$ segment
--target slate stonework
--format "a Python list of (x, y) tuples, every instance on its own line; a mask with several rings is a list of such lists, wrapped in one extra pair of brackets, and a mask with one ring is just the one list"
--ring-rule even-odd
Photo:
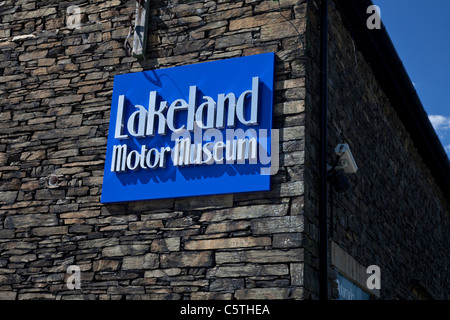
[[(0, 45), (0, 94), (1, 98), (0, 147), (0, 223), (0, 290), (3, 298), (26, 299), (163, 299), (302, 298), (303, 293), (297, 272), (303, 258), (299, 234), (303, 233), (303, 198), (302, 163), (304, 156), (304, 107), (305, 67), (298, 58), (302, 56), (301, 37), (286, 19), (292, 22), (301, 34), (305, 29), (306, 2), (287, 0), (281, 3), (281, 16), (277, 3), (270, 1), (152, 1), (146, 59), (141, 61), (128, 57), (122, 46), (128, 32), (128, 16), (135, 11), (135, 1), (59, 1), (57, 5), (34, 1), (21, 4), (10, 1), (2, 2)], [(281, 129), (281, 169), (273, 178), (272, 192), (150, 201), (102, 206), (100, 199), (114, 75), (267, 52), (279, 52), (276, 63), (275, 128)], [(68, 265), (79, 265), (82, 275), (82, 289), (71, 291), (65, 285)], [(81, 10), (81, 26), (73, 30), (66, 25), (69, 5), (77, 5)], [(48, 185), (51, 174), (58, 177), (57, 185)], [(298, 239), (291, 241), (282, 241), (284, 235)]]
[[(192, 0), (152, 1), (146, 59), (140, 61), (126, 55), (123, 44), (128, 33), (127, 18), (135, 12), (135, 0), (96, 1), (20, 2), (9, 0), (0, 2), (0, 226), (0, 299), (317, 299), (317, 241), (318, 237), (317, 210), (318, 109), (319, 9), (317, 0), (240, 0), (226, 1)], [(280, 170), (272, 179), (272, 191), (181, 199), (171, 199), (104, 205), (100, 201), (114, 75), (264, 53), (276, 52), (274, 128), (280, 129)], [(333, 239), (363, 264), (378, 263), (383, 267), (383, 298), (411, 298), (409, 272), (428, 285), (437, 297), (443, 297), (448, 261), (448, 203), (439, 197), (440, 191), (373, 76), (362, 55), (356, 51), (357, 65), (354, 69), (352, 42), (337, 13), (333, 13), (330, 34), (330, 101), (337, 101), (330, 110), (330, 151), (343, 133), (357, 156), (360, 181), (352, 193), (337, 198)], [(69, 290), (65, 284), (68, 265), (77, 265), (81, 271), (81, 290)], [(67, 26), (67, 7), (77, 5), (81, 10), (81, 27), (73, 29)], [(57, 184), (49, 184), (51, 175), (57, 177)], [(348, 119), (362, 125), (350, 127)]]

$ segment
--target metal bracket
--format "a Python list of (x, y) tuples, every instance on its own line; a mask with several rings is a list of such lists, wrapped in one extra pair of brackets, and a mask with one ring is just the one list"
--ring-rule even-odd
[(129, 42), (129, 38), (131, 37), (132, 29), (133, 31), (132, 18), (132, 14), (130, 14), (128, 20), (127, 25), (129, 28), (128, 34), (124, 42), (124, 48), (128, 56), (131, 56), (132, 54), (133, 49)]
[(146, 45), (148, 25), (148, 21), (150, 8), (149, 3), (150, 5), (150, 0), (136, 0), (136, 13), (134, 31), (132, 54), (135, 58), (140, 59), (144, 59), (145, 57)]

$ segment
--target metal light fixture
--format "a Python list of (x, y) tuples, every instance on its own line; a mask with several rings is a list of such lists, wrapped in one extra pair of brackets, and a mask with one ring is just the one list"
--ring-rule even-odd
[(348, 144), (338, 144), (335, 149), (335, 153), (337, 157), (334, 162), (332, 166), (328, 166), (328, 181), (333, 187), (336, 192), (340, 193), (344, 193), (352, 188), (352, 184), (350, 180), (346, 174), (352, 174), (357, 173), (358, 167), (354, 159)]

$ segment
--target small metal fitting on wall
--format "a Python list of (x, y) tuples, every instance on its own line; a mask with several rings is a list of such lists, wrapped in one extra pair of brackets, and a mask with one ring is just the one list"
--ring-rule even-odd
[(61, 183), (63, 179), (63, 175), (50, 174), (49, 176), (45, 178), (46, 184), (47, 187), (52, 189), (60, 187)]
[[(150, 11), (149, 0), (136, 0), (136, 4), (135, 21), (133, 26), (132, 19), (132, 14), (130, 14), (127, 24), (129, 31), (127, 36), (124, 42), (124, 49), (128, 56), (132, 56), (140, 60), (145, 58), (146, 43), (148, 26), (149, 12)], [(133, 43), (131, 47), (129, 40), (133, 32)]]

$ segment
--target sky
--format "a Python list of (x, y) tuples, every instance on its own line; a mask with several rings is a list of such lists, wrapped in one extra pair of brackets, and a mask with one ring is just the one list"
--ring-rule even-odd
[(381, 19), (413, 83), (432, 124), (436, 131), (449, 157), (450, 157), (450, 19), (450, 0), (373, 0), (373, 3), (379, 7), (381, 12)]

